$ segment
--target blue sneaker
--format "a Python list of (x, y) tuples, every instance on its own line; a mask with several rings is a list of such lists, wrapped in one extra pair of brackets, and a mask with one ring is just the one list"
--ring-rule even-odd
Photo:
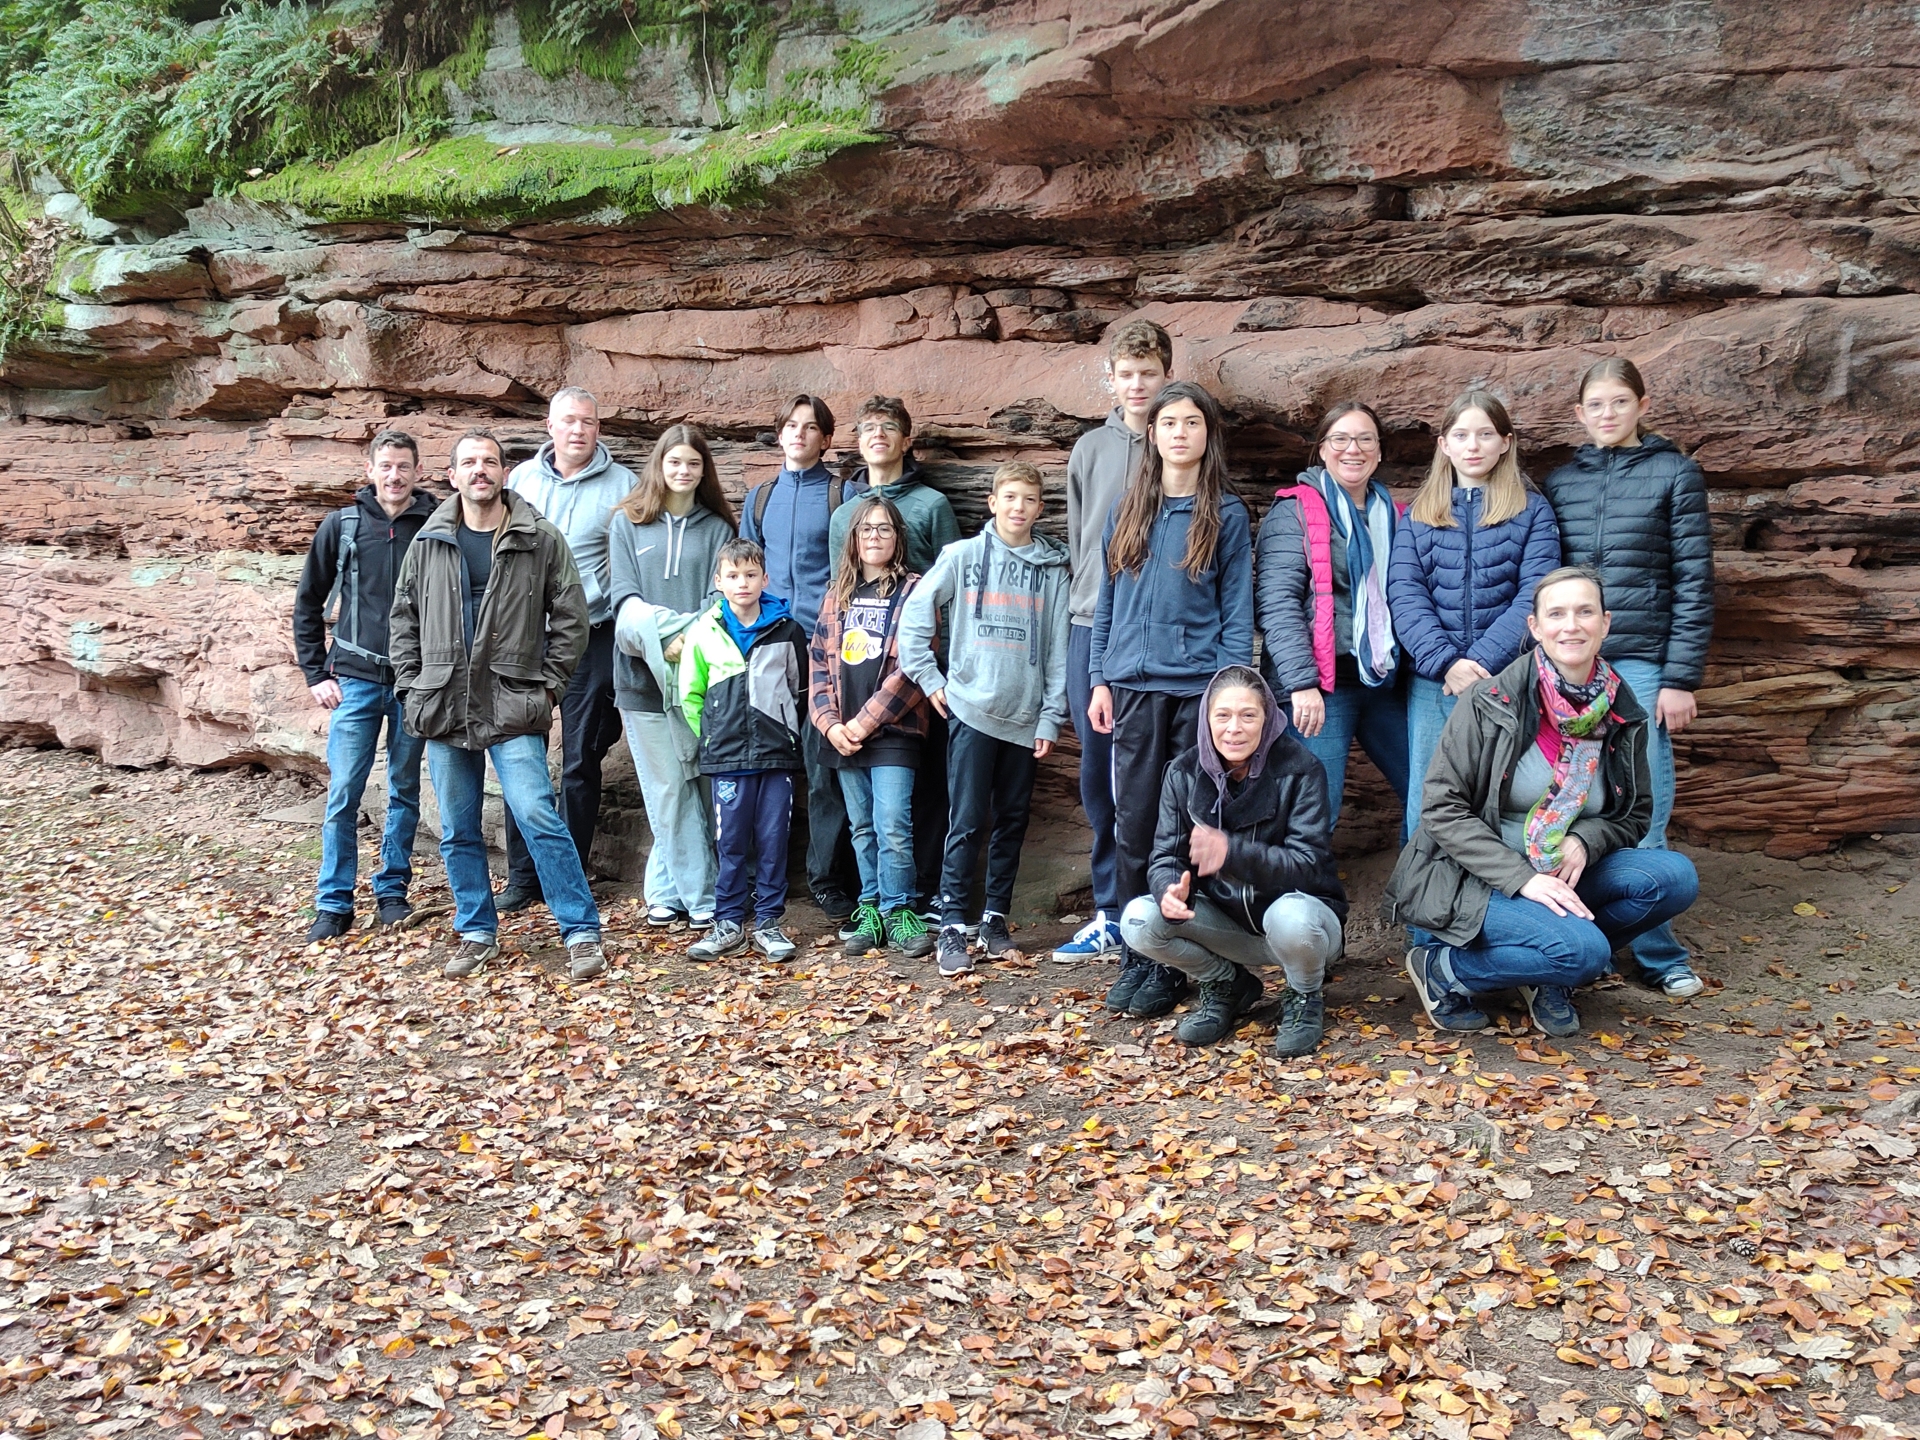
[(1471, 997), (1453, 994), (1442, 981), (1436, 962), (1438, 947), (1415, 946), (1407, 952), (1406, 967), (1416, 995), (1432, 1024), (1439, 1030), (1460, 1032), (1475, 1031), (1487, 1028), (1491, 1023), (1489, 1017), (1472, 1003)]
[(1517, 987), (1534, 1024), (1547, 1035), (1562, 1038), (1579, 1033), (1581, 1026), (1580, 1018), (1566, 987), (1555, 985)]
[(1120, 953), (1122, 943), (1118, 922), (1107, 919), (1105, 911), (1096, 911), (1093, 918), (1080, 929), (1071, 940), (1052, 951), (1052, 958), (1056, 963), (1070, 964)]

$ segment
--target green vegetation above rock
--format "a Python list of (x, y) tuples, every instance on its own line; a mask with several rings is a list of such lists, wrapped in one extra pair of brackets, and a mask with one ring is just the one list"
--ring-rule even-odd
[(289, 204), (317, 220), (439, 221), (482, 225), (605, 214), (612, 218), (698, 204), (724, 204), (752, 199), (781, 177), (817, 163), (838, 150), (880, 138), (857, 128), (822, 119), (763, 131), (720, 130), (692, 149), (675, 149), (659, 131), (608, 132), (605, 143), (534, 143), (503, 147), (478, 136), (455, 137), (401, 151), (395, 141), (376, 144), (338, 162), (303, 162), (240, 188), (251, 199)]
[(235, 192), (290, 202), (316, 216), (501, 221), (611, 210), (628, 213), (749, 198), (773, 179), (869, 139), (866, 110), (884, 75), (884, 57), (874, 45), (842, 40), (831, 65), (791, 73), (778, 100), (767, 99), (768, 62), (783, 29), (832, 34), (839, 23), (821, 0), (520, 0), (513, 10), (527, 67), (551, 81), (577, 73), (624, 85), (674, 48), (721, 126), (696, 142), (640, 131), (590, 132), (577, 144), (554, 139), (518, 146), (488, 141), (453, 125), (453, 104), (479, 87), (493, 30), (494, 6), (474, 0), (315, 0), (0, 0), (0, 141), (26, 162), (52, 171), (100, 216), (153, 223), (210, 194)]

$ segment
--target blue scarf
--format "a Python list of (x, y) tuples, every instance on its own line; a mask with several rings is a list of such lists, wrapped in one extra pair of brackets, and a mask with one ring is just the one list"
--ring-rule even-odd
[(1321, 492), (1336, 526), (1346, 536), (1346, 561), (1353, 606), (1352, 647), (1362, 682), (1371, 689), (1390, 682), (1397, 671), (1398, 648), (1386, 599), (1386, 567), (1395, 528), (1396, 512), (1390, 494), (1379, 481), (1370, 482), (1366, 514), (1362, 514), (1344, 488), (1321, 466), (1308, 473)]

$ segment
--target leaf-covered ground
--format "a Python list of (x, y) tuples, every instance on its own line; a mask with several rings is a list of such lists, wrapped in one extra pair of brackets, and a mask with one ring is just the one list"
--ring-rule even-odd
[[(1266, 1023), (1202, 1054), (1097, 1007), (1108, 972), (1019, 959), (950, 985), (922, 963), (809, 951), (797, 965), (689, 964), (683, 936), (645, 937), (631, 897), (609, 902), (611, 977), (573, 988), (544, 911), (512, 918), (504, 961), (466, 984), (439, 977), (440, 927), (300, 946), (316, 848), (312, 831), (260, 823), (297, 782), (254, 774), (119, 773), (74, 753), (0, 751), (0, 1065), (0, 1419), (8, 1436), (292, 1435), (955, 1436), (1433, 1435), (1446, 1438), (1906, 1434), (1920, 1414), (1916, 1148), (1920, 1018), (1911, 931), (1896, 925), (1909, 860), (1866, 874), (1701, 856), (1710, 894), (1685, 931), (1723, 984), (1687, 1005), (1616, 985), (1582, 996), (1589, 1033), (1556, 1047), (1519, 1023), (1464, 1041), (1417, 1025), (1387, 932), (1362, 922), (1330, 994), (1337, 1028), (1310, 1062), (1275, 1061)], [(1363, 914), (1377, 898), (1377, 864), (1353, 875)]]

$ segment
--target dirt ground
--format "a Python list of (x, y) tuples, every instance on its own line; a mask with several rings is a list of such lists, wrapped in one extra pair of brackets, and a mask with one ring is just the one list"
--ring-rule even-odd
[[(505, 957), (468, 983), (441, 978), (445, 921), (303, 947), (318, 834), (259, 819), (311, 795), (297, 776), (116, 771), (75, 752), (0, 751), (0, 1064), (0, 1438), (34, 1436), (807, 1435), (1150, 1437), (1195, 1434), (1739, 1437), (1786, 1432), (1874, 1440), (1920, 1427), (1920, 1222), (1920, 968), (1918, 863), (1897, 836), (1801, 864), (1699, 852), (1704, 900), (1679, 926), (1711, 988), (1677, 1003), (1615, 979), (1579, 996), (1585, 1033), (1555, 1044), (1510, 1011), (1481, 1036), (1439, 1036), (1423, 1023), (1375, 905), (1390, 856), (1354, 862), (1348, 956), (1330, 985), (1328, 1043), (1308, 1061), (1275, 1060), (1268, 1015), (1202, 1053), (1099, 1009), (1110, 966), (1059, 967), (1045, 957), (1069, 924), (1022, 931), (1028, 954), (949, 984), (927, 963), (808, 947), (794, 965), (689, 963), (685, 935), (646, 934), (637, 894), (607, 894), (610, 976), (575, 988), (544, 910), (508, 918)], [(423, 846), (416, 903), (446, 903), (441, 871)], [(794, 930), (818, 937), (821, 918), (797, 908)]]

